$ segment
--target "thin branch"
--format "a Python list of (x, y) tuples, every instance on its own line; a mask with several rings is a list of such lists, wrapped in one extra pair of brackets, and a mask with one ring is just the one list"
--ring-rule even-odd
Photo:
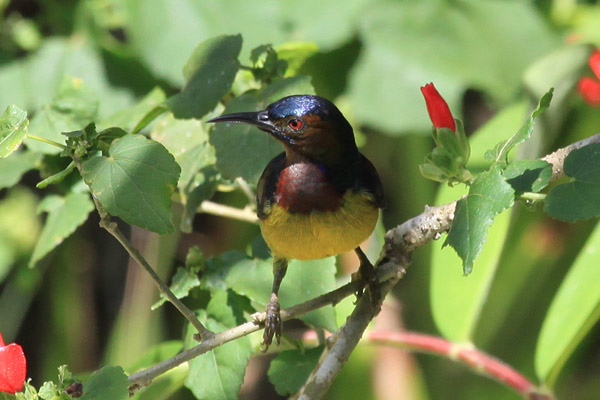
[(412, 332), (373, 332), (368, 335), (368, 340), (374, 343), (389, 345), (419, 352), (425, 352), (441, 356), (466, 365), (476, 372), (501, 382), (514, 389), (523, 397), (530, 400), (551, 400), (555, 398), (550, 394), (543, 392), (524, 376), (505, 363), (467, 344), (461, 344), (453, 343), (442, 338), (430, 335)]
[[(382, 285), (380, 302), (403, 275), (410, 264), (412, 252), (450, 229), (454, 216), (456, 201), (445, 205), (432, 207), (426, 206), (424, 212), (387, 232), (381, 255), (376, 265), (376, 274)], [(362, 296), (346, 324), (328, 339), (328, 344), (317, 366), (295, 397), (305, 399), (317, 399), (323, 397), (358, 342), (371, 319), (379, 312), (380, 304), (371, 305), (370, 296)], [(262, 329), (265, 313), (257, 313), (253, 315), (254, 320), (206, 338), (202, 343), (154, 366), (129, 376), (131, 392), (147, 385), (156, 377), (177, 366), (220, 345)], [(355, 293), (358, 288), (358, 282), (352, 282), (335, 290), (308, 301), (282, 311), (281, 316), (284, 321), (301, 315), (329, 304), (335, 304), (344, 298)], [(563, 162), (568, 152), (591, 143), (600, 142), (600, 133), (590, 138), (575, 143), (545, 157), (544, 160), (552, 164), (554, 170), (561, 171)], [(530, 397), (534, 399), (544, 399), (544, 397)], [(558, 179), (558, 175), (553, 175), (553, 179)]]
[(552, 180), (558, 179), (564, 176), (563, 164), (565, 159), (571, 151), (575, 150), (590, 144), (600, 142), (600, 133), (571, 144), (554, 152), (543, 157), (542, 160), (547, 162), (553, 165), (552, 172)]
[(170, 289), (162, 280), (147, 261), (119, 229), (117, 224), (111, 221), (110, 217), (96, 197), (92, 195), (93, 200), (100, 217), (100, 226), (113, 236), (139, 265), (148, 273), (160, 292), (166, 297), (191, 324), (195, 327), (202, 338), (212, 337), (213, 333), (204, 327), (204, 326), (198, 319), (195, 313), (188, 308), (174, 295)]
[(234, 219), (256, 224), (258, 223), (258, 219), (255, 212), (248, 207), (241, 209), (224, 205), (217, 203), (209, 201), (203, 201), (199, 207), (197, 211), (218, 216)]
[(67, 148), (66, 146), (50, 139), (28, 133), (26, 138), (28, 138), (45, 143), (61, 149), (64, 150)]
[[(420, 215), (387, 232), (385, 236), (385, 243), (380, 257), (375, 266), (377, 271), (380, 269), (391, 270), (393, 277), (380, 285), (380, 302), (403, 275), (410, 264), (412, 252), (417, 248), (438, 237), (442, 233), (450, 229), (454, 214), (456, 201), (442, 206), (432, 207), (426, 206), (425, 211)], [(379, 311), (381, 303), (372, 305), (370, 296), (364, 296), (359, 299), (355, 308), (345, 324), (328, 339), (328, 343), (317, 365), (304, 385), (293, 398), (306, 400), (311, 399), (318, 399), (323, 397), (358, 343), (369, 323)]]
[[(194, 347), (186, 350), (171, 358), (146, 369), (133, 374), (129, 378), (131, 392), (149, 384), (156, 377), (179, 365), (228, 342), (262, 329), (265, 318), (265, 312), (258, 312), (252, 315), (253, 320), (222, 332), (216, 333), (211, 337)], [(281, 317), (283, 321), (296, 318), (316, 309), (329, 305), (335, 305), (345, 298), (356, 293), (360, 285), (359, 281), (353, 281), (332, 291), (294, 306), (281, 310)], [(388, 266), (376, 270), (377, 278), (381, 281), (386, 281), (394, 277), (395, 269)]]
[[(133, 374), (129, 377), (130, 387), (130, 391), (134, 392), (138, 389), (151, 383), (154, 378), (194, 358), (228, 342), (244, 336), (262, 329), (265, 318), (265, 312), (259, 312), (252, 315), (253, 321), (248, 322), (222, 332), (216, 333), (211, 337), (194, 347), (186, 350), (171, 358), (146, 369)], [(309, 312), (327, 305), (335, 305), (346, 297), (354, 294), (359, 287), (359, 282), (354, 281), (347, 284), (335, 290), (307, 301), (283, 310), (281, 310), (281, 317), (283, 321), (296, 318)], [(385, 280), (385, 270), (379, 272), (378, 276)]]
[(253, 191), (249, 184), (243, 179), (243, 178), (239, 177), (235, 179), (236, 182), (240, 188), (248, 198), (251, 204), (256, 205), (256, 196)]

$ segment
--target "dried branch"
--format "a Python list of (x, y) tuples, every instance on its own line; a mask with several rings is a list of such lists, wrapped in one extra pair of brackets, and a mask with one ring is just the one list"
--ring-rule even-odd
[(201, 212), (214, 215), (243, 221), (255, 224), (259, 223), (255, 212), (248, 207), (242, 209), (229, 206), (209, 201), (203, 201), (199, 207), (197, 212)]
[[(344, 326), (337, 331), (329, 340), (330, 346), (326, 347), (317, 365), (303, 386), (294, 397), (298, 399), (318, 399), (323, 397), (360, 339), (370, 320), (377, 314), (379, 307), (367, 307), (368, 297), (364, 296), (359, 302)], [(411, 254), (417, 248), (450, 229), (454, 215), (455, 202), (439, 207), (426, 207), (424, 213), (387, 232), (384, 247), (376, 267), (386, 266), (390, 264), (395, 265), (398, 279), (403, 276), (410, 263)], [(543, 160), (553, 164), (553, 179), (557, 179), (562, 176), (564, 160), (571, 151), (592, 143), (600, 142), (600, 133), (596, 135), (574, 143), (544, 157)], [(382, 285), (381, 292), (383, 298), (391, 288), (390, 283), (396, 283), (394, 279)]]
[[(452, 224), (456, 202), (432, 207), (426, 206), (424, 212), (387, 232), (383, 249), (376, 266), (377, 277), (381, 283), (381, 296), (377, 304), (371, 304), (370, 296), (362, 296), (357, 303), (356, 307), (344, 326), (331, 336), (327, 341), (328, 345), (315, 368), (304, 385), (294, 397), (300, 399), (315, 399), (322, 398), (358, 343), (369, 323), (379, 311), (383, 298), (406, 272), (411, 260), (412, 252), (449, 230)], [(132, 392), (150, 383), (152, 379), (181, 364), (230, 341), (262, 329), (265, 313), (257, 313), (253, 315), (254, 320), (208, 337), (200, 344), (154, 366), (131, 375), (129, 379)], [(284, 321), (307, 313), (311, 311), (330, 304), (335, 304), (344, 298), (355, 293), (358, 288), (358, 282), (351, 282), (342, 287), (313, 299), (281, 311), (281, 316)], [(592, 143), (600, 142), (600, 133), (559, 150), (543, 158), (553, 165), (553, 179), (558, 179), (562, 174), (562, 165), (567, 154), (571, 151)], [(539, 392), (533, 392), (531, 399), (543, 399), (546, 397), (533, 397)]]

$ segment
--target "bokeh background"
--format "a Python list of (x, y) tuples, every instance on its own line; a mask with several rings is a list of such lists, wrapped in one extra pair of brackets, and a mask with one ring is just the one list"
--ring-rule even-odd
[[(419, 87), (432, 80), (471, 135), (499, 113), (511, 113), (501, 127), (518, 127), (533, 103), (552, 86), (556, 88), (555, 100), (518, 157), (533, 158), (600, 131), (600, 110), (583, 101), (575, 89), (580, 76), (593, 76), (586, 63), (590, 52), (600, 44), (600, 6), (597, 1), (357, 0), (303, 1), (179, 0), (0, 0), (0, 109), (14, 103), (34, 114), (52, 99), (64, 75), (77, 76), (98, 93), (102, 119), (136, 102), (158, 85), (171, 95), (183, 85), (182, 68), (198, 42), (219, 34), (242, 34), (244, 42), (240, 61), (247, 65), (251, 49), (269, 43), (281, 52), (306, 52), (294, 71), (311, 77), (317, 94), (334, 100), (354, 126), (361, 149), (375, 164), (383, 178), (387, 199), (382, 226), (388, 229), (421, 212), (425, 204), (435, 204), (438, 185), (421, 177), (417, 168), (432, 147), (431, 128)], [(168, 307), (149, 311), (159, 296), (150, 282), (114, 240), (98, 228), (98, 217), (93, 216), (57, 249), (31, 270), (27, 265), (45, 218), (36, 211), (42, 192), (34, 188), (41, 175), (36, 171), (27, 173), (19, 184), (0, 190), (0, 329), (7, 343), (16, 341), (24, 347), (34, 385), (56, 377), (56, 367), (67, 363), (73, 372), (84, 374), (106, 364), (134, 365), (150, 346), (182, 336), (182, 319)], [(476, 345), (505, 361), (535, 381), (533, 354), (545, 311), (596, 221), (567, 224), (548, 219), (535, 207), (515, 206), (507, 238), (498, 254), (501, 262), (475, 330)], [(518, 399), (512, 391), (447, 360), (364, 344), (360, 345), (327, 396), (331, 399)], [(199, 245), (207, 257), (234, 249), (243, 250), (260, 234), (256, 225), (200, 214), (194, 219), (194, 233), (159, 236), (133, 227), (130, 232), (133, 241), (167, 279), (192, 245)], [(431, 245), (417, 252), (414, 262), (377, 321), (378, 329), (404, 329), (439, 334), (431, 307)], [(600, 399), (600, 328), (595, 325), (569, 361), (555, 388), (561, 399)], [(265, 376), (269, 356), (252, 358), (241, 395), (245, 399), (279, 398)], [(246, 199), (241, 192), (218, 193), (213, 200), (234, 206), (244, 206)], [(193, 399), (187, 388), (177, 388), (148, 398)], [(352, 256), (340, 256), (340, 276), (356, 267)], [(452, 274), (465, 280), (454, 259), (447, 262)]]

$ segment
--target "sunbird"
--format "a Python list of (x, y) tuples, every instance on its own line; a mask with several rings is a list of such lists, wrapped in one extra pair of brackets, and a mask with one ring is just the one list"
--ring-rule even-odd
[(281, 334), (281, 323), (278, 293), (281, 282), (287, 271), (288, 259), (306, 260), (324, 258), (354, 249), (360, 260), (359, 276), (364, 285), (368, 286), (372, 294), (376, 292), (376, 280), (373, 267), (359, 246), (364, 241), (370, 236), (378, 220), (379, 210), (385, 204), (382, 183), (374, 166), (357, 148), (352, 127), (336, 106), (327, 99), (312, 95), (294, 95), (280, 99), (261, 111), (233, 113), (214, 118), (207, 122), (225, 122), (250, 124), (271, 135), (283, 145), (285, 151), (273, 158), (266, 167), (257, 185), (257, 211), (263, 236), (273, 256), (273, 271), (274, 277), (271, 296), (267, 305), (263, 346), (264, 352), (270, 346), (274, 335), (279, 345)]

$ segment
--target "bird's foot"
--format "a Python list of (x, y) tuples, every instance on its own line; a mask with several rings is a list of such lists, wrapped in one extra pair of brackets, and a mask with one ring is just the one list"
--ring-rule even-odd
[(366, 288), (369, 293), (372, 306), (378, 305), (381, 299), (381, 293), (378, 279), (373, 266), (367, 258), (358, 256), (360, 257), (360, 266), (357, 273), (352, 274), (352, 281), (359, 281), (360, 285), (356, 292), (357, 300), (361, 298)]
[(276, 294), (272, 293), (266, 308), (265, 327), (263, 335), (263, 341), (261, 344), (261, 351), (266, 352), (271, 344), (274, 336), (278, 346), (280, 343), (282, 324), (280, 313), (280, 305)]

